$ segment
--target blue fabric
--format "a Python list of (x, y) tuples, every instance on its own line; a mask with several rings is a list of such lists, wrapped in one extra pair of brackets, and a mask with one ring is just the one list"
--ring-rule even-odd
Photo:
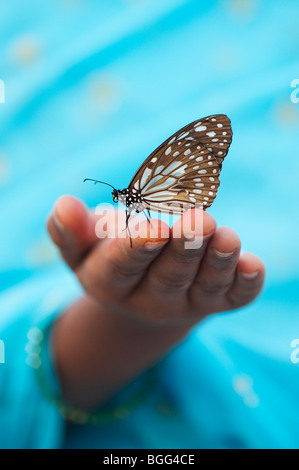
[[(294, 0), (265, 2), (232, 0), (201, 2), (194, 0), (114, 0), (98, 2), (92, 0), (0, 1), (0, 78), (5, 82), (5, 103), (0, 105), (0, 191), (1, 195), (0, 272), (0, 338), (5, 344), (5, 363), (0, 363), (0, 447), (49, 448), (61, 447), (148, 448), (205, 447), (299, 447), (298, 363), (291, 362), (291, 341), (298, 336), (298, 197), (298, 147), (299, 105), (291, 102), (291, 80), (298, 78), (298, 26), (299, 4)], [(255, 303), (239, 312), (213, 316), (198, 326), (186, 340), (160, 362), (157, 383), (148, 400), (127, 418), (94, 427), (65, 424), (56, 408), (47, 402), (37, 387), (28, 354), (28, 332), (42, 321), (52, 321), (81, 291), (72, 275), (62, 264), (46, 233), (45, 220), (57, 197), (66, 192), (80, 197), (91, 207), (102, 201), (112, 202), (109, 188), (81, 184), (84, 177), (101, 178), (117, 187), (126, 187), (136, 169), (149, 153), (174, 131), (199, 117), (224, 112), (231, 118), (234, 134), (233, 144), (223, 167), (219, 194), (210, 211), (219, 224), (231, 226), (241, 237), (244, 250), (253, 251), (264, 259), (267, 267), (266, 287)]]

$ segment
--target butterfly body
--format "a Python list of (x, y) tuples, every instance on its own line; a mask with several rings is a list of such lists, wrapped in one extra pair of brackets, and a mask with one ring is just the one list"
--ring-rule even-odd
[(130, 212), (134, 211), (138, 213), (143, 211), (144, 209), (143, 202), (143, 198), (141, 194), (137, 190), (133, 188), (132, 190), (128, 188), (125, 189), (121, 190), (119, 190), (115, 189), (112, 193), (113, 201), (117, 203), (118, 202), (120, 202), (125, 205)]

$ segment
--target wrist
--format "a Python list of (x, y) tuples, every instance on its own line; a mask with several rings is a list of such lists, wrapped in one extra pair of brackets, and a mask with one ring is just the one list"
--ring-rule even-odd
[(63, 395), (72, 405), (88, 408), (103, 403), (117, 391), (139, 374), (152, 366), (158, 361), (188, 334), (191, 326), (181, 325), (169, 325), (152, 323), (121, 310), (110, 308), (86, 295), (70, 306), (58, 320), (53, 331), (53, 345), (55, 353), (57, 368)]
[(100, 300), (86, 294), (80, 299), (81, 307), (84, 311), (88, 310), (95, 319), (95, 324), (101, 319), (105, 317), (111, 321), (119, 323), (119, 325), (124, 324), (125, 331), (130, 329), (138, 334), (155, 335), (162, 335), (165, 339), (168, 335), (179, 338), (178, 340), (184, 337), (195, 325), (198, 321), (188, 319), (170, 320), (161, 320), (156, 318), (146, 317), (124, 308), (120, 306), (100, 301)]

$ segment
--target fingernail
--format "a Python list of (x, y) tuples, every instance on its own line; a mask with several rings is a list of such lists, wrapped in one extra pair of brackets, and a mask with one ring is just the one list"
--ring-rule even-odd
[(54, 222), (57, 227), (60, 231), (66, 231), (65, 227), (60, 220), (56, 210), (54, 207), (53, 218)]
[(149, 251), (159, 250), (160, 249), (166, 245), (167, 241), (163, 242), (148, 242), (144, 244), (144, 248)]
[(259, 272), (260, 271), (258, 271), (251, 273), (246, 273), (239, 271), (241, 272), (239, 272), (242, 277), (248, 280), (250, 280), (254, 279), (258, 276)]
[(186, 241), (191, 241), (196, 240), (196, 241), (200, 240), (204, 240), (204, 239), (203, 235), (196, 234), (193, 232), (194, 233), (189, 233), (183, 234), (183, 239)]
[(203, 236), (199, 235), (195, 235), (195, 237), (194, 234), (189, 236), (189, 235), (184, 236), (184, 245), (185, 249), (191, 248), (194, 249), (198, 249), (202, 248), (204, 241), (204, 240)]
[(221, 252), (217, 250), (214, 247), (212, 250), (215, 255), (219, 258), (221, 259), (225, 259), (231, 257), (234, 253), (234, 251), (230, 252)]

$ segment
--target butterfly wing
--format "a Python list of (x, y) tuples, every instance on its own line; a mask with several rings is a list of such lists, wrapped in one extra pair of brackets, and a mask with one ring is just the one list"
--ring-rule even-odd
[(220, 115), (215, 115), (209, 116), (201, 120), (195, 121), (194, 125), (195, 134), (198, 134), (198, 137), (195, 136), (195, 138), (199, 139), (202, 144), (215, 156), (215, 158), (221, 167), (223, 161), (227, 154), (232, 140), (232, 132), (230, 119), (225, 115)]
[(145, 160), (132, 179), (129, 188), (137, 192), (142, 196), (144, 208), (164, 212), (171, 212), (180, 214), (196, 204), (200, 204), (207, 209), (215, 199), (219, 185), (219, 177), (223, 160), (227, 154), (232, 138), (232, 132), (229, 118), (224, 115), (213, 115), (193, 122), (178, 131), (164, 142)]

